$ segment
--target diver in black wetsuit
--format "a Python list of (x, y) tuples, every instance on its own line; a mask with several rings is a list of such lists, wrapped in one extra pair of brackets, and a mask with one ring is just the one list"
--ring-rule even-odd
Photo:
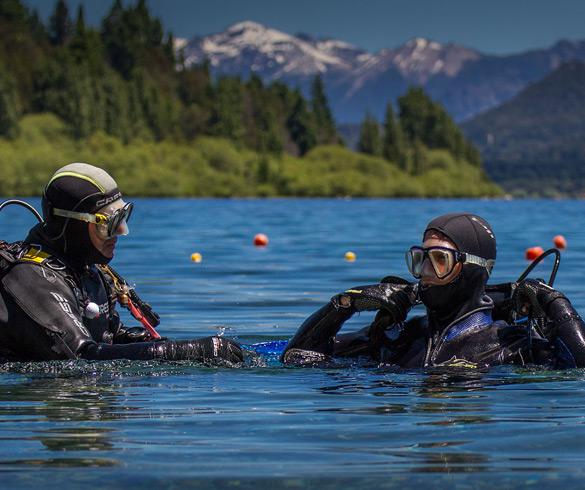
[(80, 358), (89, 360), (124, 359), (149, 359), (242, 362), (242, 351), (236, 343), (226, 338), (214, 337), (190, 340), (175, 340), (155, 339), (149, 331), (141, 327), (128, 328), (123, 325), (115, 308), (116, 296), (113, 278), (97, 265), (106, 265), (113, 258), (117, 237), (129, 233), (127, 224), (133, 204), (125, 203), (115, 181), (102, 169), (84, 163), (74, 163), (59, 169), (46, 186), (42, 198), (44, 222), (33, 227), (24, 241), (0, 247), (0, 359), (12, 361), (36, 361)]
[[(496, 258), (496, 241), (490, 225), (478, 216), (465, 213), (455, 213), (438, 217), (429, 223), (424, 234), (422, 247), (412, 247), (406, 255), (410, 271), (419, 282), (414, 284), (397, 277), (386, 277), (380, 284), (355, 287), (333, 297), (331, 301), (308, 318), (287, 345), (281, 359), (288, 364), (312, 364), (330, 361), (332, 356), (347, 357), (366, 356), (382, 364), (404, 367), (457, 366), (474, 368), (505, 364), (537, 364), (557, 368), (585, 366), (585, 324), (564, 295), (538, 280), (527, 280), (515, 286), (513, 297), (509, 299), (518, 311), (530, 307), (539, 311), (547, 320), (539, 330), (533, 326), (510, 324), (503, 320), (495, 320), (494, 301), (486, 293), (486, 284)], [(357, 312), (368, 310), (378, 311), (372, 324), (357, 332), (338, 334), (344, 322)], [(420, 300), (425, 305), (428, 314), (405, 321), (409, 310)]]

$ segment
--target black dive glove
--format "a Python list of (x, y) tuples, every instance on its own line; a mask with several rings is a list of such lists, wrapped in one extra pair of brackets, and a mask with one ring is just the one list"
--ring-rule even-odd
[(551, 307), (554, 302), (559, 299), (567, 300), (563, 293), (556, 290), (539, 279), (526, 279), (518, 284), (515, 289), (512, 298), (515, 310), (521, 315), (526, 315), (537, 321), (542, 335), (549, 339), (557, 334), (557, 329), (555, 325), (557, 319), (552, 311)]
[(418, 288), (417, 284), (411, 283), (399, 277), (386, 277), (382, 283), (373, 285), (359, 286), (348, 290), (333, 297), (331, 301), (337, 308), (350, 308), (355, 312), (384, 310), (391, 314), (394, 323), (398, 323), (404, 321), (409, 311), (417, 301), (417, 294)]
[(237, 343), (227, 338), (214, 336), (200, 339), (157, 342), (152, 345), (154, 353), (154, 358), (169, 360), (190, 360), (202, 362), (209, 361), (225, 360), (231, 363), (239, 363), (243, 362), (243, 355), (242, 350)]
[(523, 315), (531, 314), (534, 317), (546, 317), (549, 313), (550, 305), (556, 300), (560, 298), (566, 299), (564, 294), (556, 290), (539, 279), (526, 279), (518, 284), (515, 289), (513, 295), (513, 301), (517, 312)]
[(166, 340), (166, 337), (162, 337), (157, 339), (153, 338), (149, 331), (142, 327), (128, 327), (120, 326), (117, 330), (112, 339), (114, 344), (125, 344), (138, 342), (161, 341)]

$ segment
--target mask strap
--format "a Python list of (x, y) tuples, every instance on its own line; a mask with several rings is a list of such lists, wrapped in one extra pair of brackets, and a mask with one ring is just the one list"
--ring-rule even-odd
[(468, 263), (480, 266), (485, 268), (490, 275), (496, 261), (492, 259), (487, 259), (467, 253), (462, 253), (463, 259), (462, 263)]
[(57, 208), (53, 208), (53, 214), (57, 216), (68, 218), (76, 219), (82, 221), (98, 224), (106, 224), (108, 220), (106, 216), (102, 214), (95, 214), (76, 212)]

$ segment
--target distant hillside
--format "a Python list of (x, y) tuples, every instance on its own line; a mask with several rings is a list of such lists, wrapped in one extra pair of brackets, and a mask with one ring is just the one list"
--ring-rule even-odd
[(585, 195), (585, 63), (571, 62), (563, 65), (544, 79), (528, 87), (510, 101), (497, 108), (478, 116), (464, 125), (464, 131), (480, 149), (488, 174), (508, 191), (518, 194), (556, 194)]

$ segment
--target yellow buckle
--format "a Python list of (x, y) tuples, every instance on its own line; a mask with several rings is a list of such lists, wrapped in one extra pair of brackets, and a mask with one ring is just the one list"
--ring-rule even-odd
[(105, 215), (100, 213), (96, 213), (95, 216), (96, 220), (96, 224), (101, 225), (106, 225), (108, 222), (109, 217)]
[(50, 254), (41, 250), (31, 246), (24, 255), (21, 260), (31, 261), (39, 264), (43, 262), (50, 257)]

